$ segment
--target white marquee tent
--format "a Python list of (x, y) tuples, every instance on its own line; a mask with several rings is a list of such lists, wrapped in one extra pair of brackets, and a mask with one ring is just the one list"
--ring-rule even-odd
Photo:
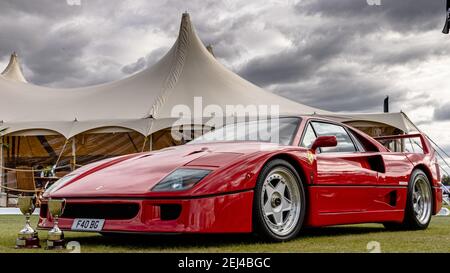
[[(171, 112), (175, 106), (182, 104), (194, 110), (194, 97), (201, 97), (203, 105), (217, 105), (223, 110), (228, 105), (278, 105), (281, 114), (312, 114), (326, 116), (348, 123), (374, 134), (402, 133), (416, 129), (404, 113), (362, 114), (339, 114), (307, 106), (266, 91), (233, 73), (216, 60), (210, 47), (205, 47), (196, 33), (188, 14), (183, 14), (178, 37), (169, 52), (155, 65), (129, 77), (115, 82), (81, 88), (61, 89), (38, 86), (28, 83), (22, 72), (17, 55), (13, 53), (9, 64), (0, 76), (0, 130), (4, 129), (1, 140), (8, 144), (6, 149), (1, 145), (0, 165), (14, 168), (39, 164), (54, 164), (63, 161), (73, 167), (77, 165), (76, 157), (85, 156), (94, 159), (120, 154), (160, 148), (178, 143), (165, 137), (176, 119)], [(371, 131), (371, 128), (389, 128), (383, 131)], [(192, 125), (192, 120), (186, 120), (186, 125)], [(204, 120), (194, 126), (204, 126)], [(161, 143), (157, 145), (157, 138)]]
[[(193, 110), (194, 97), (202, 97), (204, 105), (215, 104), (225, 109), (225, 105), (251, 105), (255, 104), (268, 105), (279, 105), (282, 114), (293, 113), (337, 116), (337, 114), (298, 103), (264, 90), (245, 80), (226, 68), (210, 54), (197, 35), (188, 14), (183, 14), (178, 38), (172, 48), (157, 64), (130, 77), (115, 82), (81, 88), (67, 89), (58, 89), (38, 86), (28, 83), (22, 73), (16, 54), (12, 54), (10, 62), (0, 78), (0, 117), (2, 127), (7, 128), (7, 133), (30, 130), (49, 130), (70, 138), (82, 132), (98, 128), (113, 127), (127, 128), (148, 136), (163, 128), (170, 127), (174, 120), (171, 111), (175, 105), (186, 105)], [(399, 113), (391, 114), (360, 114), (357, 118), (376, 121), (405, 130), (405, 121)], [(339, 115), (345, 120), (353, 118), (349, 115)]]

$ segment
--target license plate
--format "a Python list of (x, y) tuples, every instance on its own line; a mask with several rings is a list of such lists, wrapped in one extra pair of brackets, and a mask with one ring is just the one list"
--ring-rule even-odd
[(78, 231), (101, 231), (103, 227), (105, 220), (103, 219), (89, 219), (75, 218), (71, 228), (71, 230)]

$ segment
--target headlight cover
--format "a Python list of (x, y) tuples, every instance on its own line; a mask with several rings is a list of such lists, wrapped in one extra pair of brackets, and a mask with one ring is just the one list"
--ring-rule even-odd
[(192, 169), (184, 168), (182, 169), (178, 169), (171, 173), (167, 176), (150, 190), (154, 192), (175, 191), (179, 191), (184, 190), (191, 188), (200, 181), (211, 172), (211, 170), (201, 169)]
[(70, 181), (74, 179), (77, 175), (75, 174), (69, 174), (65, 176), (58, 180), (45, 190), (44, 195), (47, 195), (52, 193), (62, 187)]

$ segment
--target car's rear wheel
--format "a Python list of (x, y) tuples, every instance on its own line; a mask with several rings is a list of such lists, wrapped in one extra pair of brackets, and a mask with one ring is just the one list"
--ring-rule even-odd
[(431, 221), (433, 202), (433, 197), (430, 183), (426, 174), (422, 171), (417, 169), (412, 173), (408, 189), (408, 193), (404, 219), (402, 223), (384, 223), (385, 227), (389, 229), (426, 229)]
[(274, 241), (285, 241), (294, 238), (299, 232), (303, 223), (305, 212), (306, 201), (304, 188), (300, 177), (291, 164), (284, 160), (277, 159), (270, 162), (264, 167), (259, 176), (255, 190), (253, 211), (255, 232), (265, 240)]

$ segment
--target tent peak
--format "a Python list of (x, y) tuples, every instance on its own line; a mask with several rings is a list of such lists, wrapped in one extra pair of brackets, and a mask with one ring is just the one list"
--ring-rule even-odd
[[(190, 14), (186, 12), (182, 14), (181, 25), (181, 27), (185, 26), (189, 26), (191, 25)], [(180, 31), (181, 33), (181, 28)]]
[(190, 46), (192, 37), (194, 35), (193, 28), (191, 23), (189, 13), (183, 13), (178, 36), (177, 40), (174, 46), (175, 48), (174, 60), (174, 64), (171, 68), (171, 70), (166, 80), (165, 88), (170, 89), (174, 87), (178, 80), (182, 72), (186, 58), (187, 58), (188, 50)]
[[(211, 44), (207, 48), (198, 35), (188, 13), (183, 13), (182, 15), (178, 37), (176, 41), (170, 50), (160, 61), (155, 67), (161, 68), (162, 74), (162, 85), (146, 115), (151, 115), (156, 118), (169, 117), (174, 106), (189, 103), (190, 110), (195, 106), (191, 104), (190, 98), (197, 97), (201, 97), (206, 104), (218, 104), (226, 105), (235, 103), (232, 98), (233, 96), (240, 97), (242, 96), (248, 98), (247, 103), (252, 105), (255, 101), (252, 97), (260, 97), (258, 104), (276, 105), (275, 104), (283, 105), (283, 112), (294, 112), (299, 113), (300, 109), (302, 113), (310, 113), (314, 112), (324, 114), (331, 114), (330, 112), (321, 110), (294, 102), (262, 89), (242, 78), (222, 65), (214, 56)], [(154, 73), (154, 70), (148, 69), (141, 74), (148, 75), (144, 73)], [(248, 95), (251, 91), (254, 95)], [(239, 102), (244, 103), (241, 99)]]
[(191, 22), (189, 13), (185, 12), (182, 15), (178, 37), (173, 47), (173, 53), (171, 49), (172, 61), (172, 65), (164, 83), (163, 89), (156, 100), (149, 113), (150, 116), (155, 116), (161, 106), (164, 102), (168, 91), (174, 88), (178, 82), (180, 78), (184, 68), (185, 62), (187, 58), (189, 50), (196, 46), (195, 45), (196, 41), (200, 41), (201, 40), (197, 37)]
[(18, 55), (15, 51), (11, 54), (10, 60), (7, 66), (3, 72), (0, 74), (6, 79), (18, 82), (28, 83), (24, 76), (23, 73), (22, 67), (21, 67)]

